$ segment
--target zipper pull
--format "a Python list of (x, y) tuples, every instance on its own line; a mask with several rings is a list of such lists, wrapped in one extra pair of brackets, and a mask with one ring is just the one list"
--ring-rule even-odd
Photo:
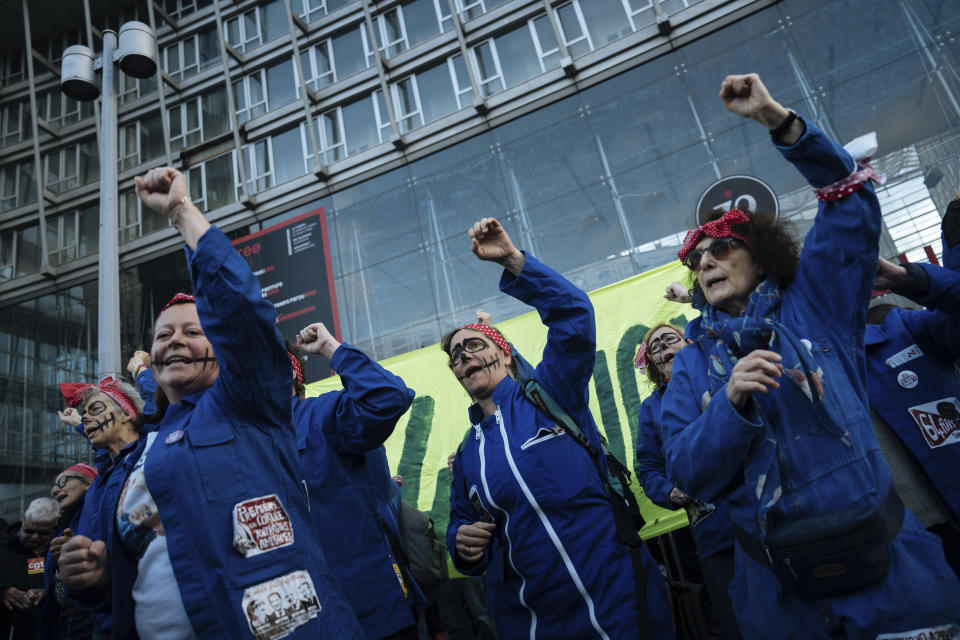
[(784, 559), (784, 563), (788, 568), (795, 579), (798, 578), (798, 577), (795, 571), (792, 566), (791, 560), (789, 557)]
[(479, 441), (480, 439), (480, 425), (474, 425), (475, 435), (475, 440)]

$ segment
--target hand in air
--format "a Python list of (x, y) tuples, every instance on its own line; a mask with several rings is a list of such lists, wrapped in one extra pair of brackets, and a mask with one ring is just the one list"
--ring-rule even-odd
[(183, 173), (170, 167), (150, 169), (144, 177), (135, 177), (136, 192), (143, 203), (151, 209), (176, 221), (183, 198), (190, 197), (187, 182)]
[(80, 425), (82, 421), (80, 413), (72, 407), (69, 407), (61, 411), (59, 409), (57, 413), (61, 422), (69, 426), (74, 427)]
[(300, 331), (296, 336), (297, 345), (304, 352), (310, 354), (321, 355), (330, 359), (340, 344), (321, 321), (309, 325)]
[(483, 218), (475, 223), (468, 231), (471, 242), (471, 250), (479, 259), (498, 263), (516, 275), (522, 268), (525, 258), (524, 254), (517, 249), (504, 229), (495, 218)]
[(141, 370), (140, 366), (144, 365), (148, 367), (151, 365), (151, 360), (149, 354), (146, 352), (138, 349), (129, 360), (126, 366), (126, 369), (134, 379), (136, 378)]
[(692, 301), (692, 296), (689, 290), (680, 282), (672, 282), (666, 289), (664, 298), (672, 302), (683, 303), (688, 303)]

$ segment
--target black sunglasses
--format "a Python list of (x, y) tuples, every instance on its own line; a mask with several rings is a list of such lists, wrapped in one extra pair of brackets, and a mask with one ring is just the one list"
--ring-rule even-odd
[(52, 484), (51, 488), (55, 487), (63, 489), (69, 480), (74, 479), (78, 479), (82, 480), (86, 478), (85, 476), (77, 475), (67, 475), (59, 478)]
[(714, 239), (706, 249), (696, 249), (687, 254), (683, 262), (689, 269), (695, 272), (699, 270), (703, 254), (709, 251), (714, 258), (721, 259), (725, 257), (729, 252), (733, 248), (741, 242), (736, 238), (730, 237)]

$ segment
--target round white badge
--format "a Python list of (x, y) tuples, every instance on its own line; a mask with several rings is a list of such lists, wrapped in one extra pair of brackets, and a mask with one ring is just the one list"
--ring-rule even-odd
[(908, 370), (904, 370), (899, 373), (897, 377), (898, 384), (905, 389), (911, 389), (917, 386), (919, 379), (915, 372)]

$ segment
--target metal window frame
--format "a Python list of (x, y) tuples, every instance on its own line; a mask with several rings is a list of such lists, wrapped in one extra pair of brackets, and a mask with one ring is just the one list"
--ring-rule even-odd
[[(482, 41), (477, 43), (469, 48), (470, 55), (480, 92), (481, 98), (488, 98), (507, 89), (504, 77), (495, 40), (495, 35)], [(477, 49), (485, 45), (489, 45), (491, 50), (491, 56), (496, 70), (496, 74), (487, 78), (483, 77), (480, 70)], [(501, 85), (499, 90), (485, 94), (483, 90), (486, 85), (495, 80), (499, 80)]]
[[(407, 133), (424, 125), (424, 119), (423, 115), (422, 104), (419, 93), (419, 85), (417, 80), (416, 73), (396, 81), (390, 85), (391, 98), (394, 103), (394, 111), (401, 134)], [(399, 86), (403, 82), (408, 82), (412, 83), (411, 93), (415, 103), (415, 110), (410, 112), (403, 112)], [(417, 118), (419, 123), (405, 130), (403, 124), (404, 121), (413, 117)]]

